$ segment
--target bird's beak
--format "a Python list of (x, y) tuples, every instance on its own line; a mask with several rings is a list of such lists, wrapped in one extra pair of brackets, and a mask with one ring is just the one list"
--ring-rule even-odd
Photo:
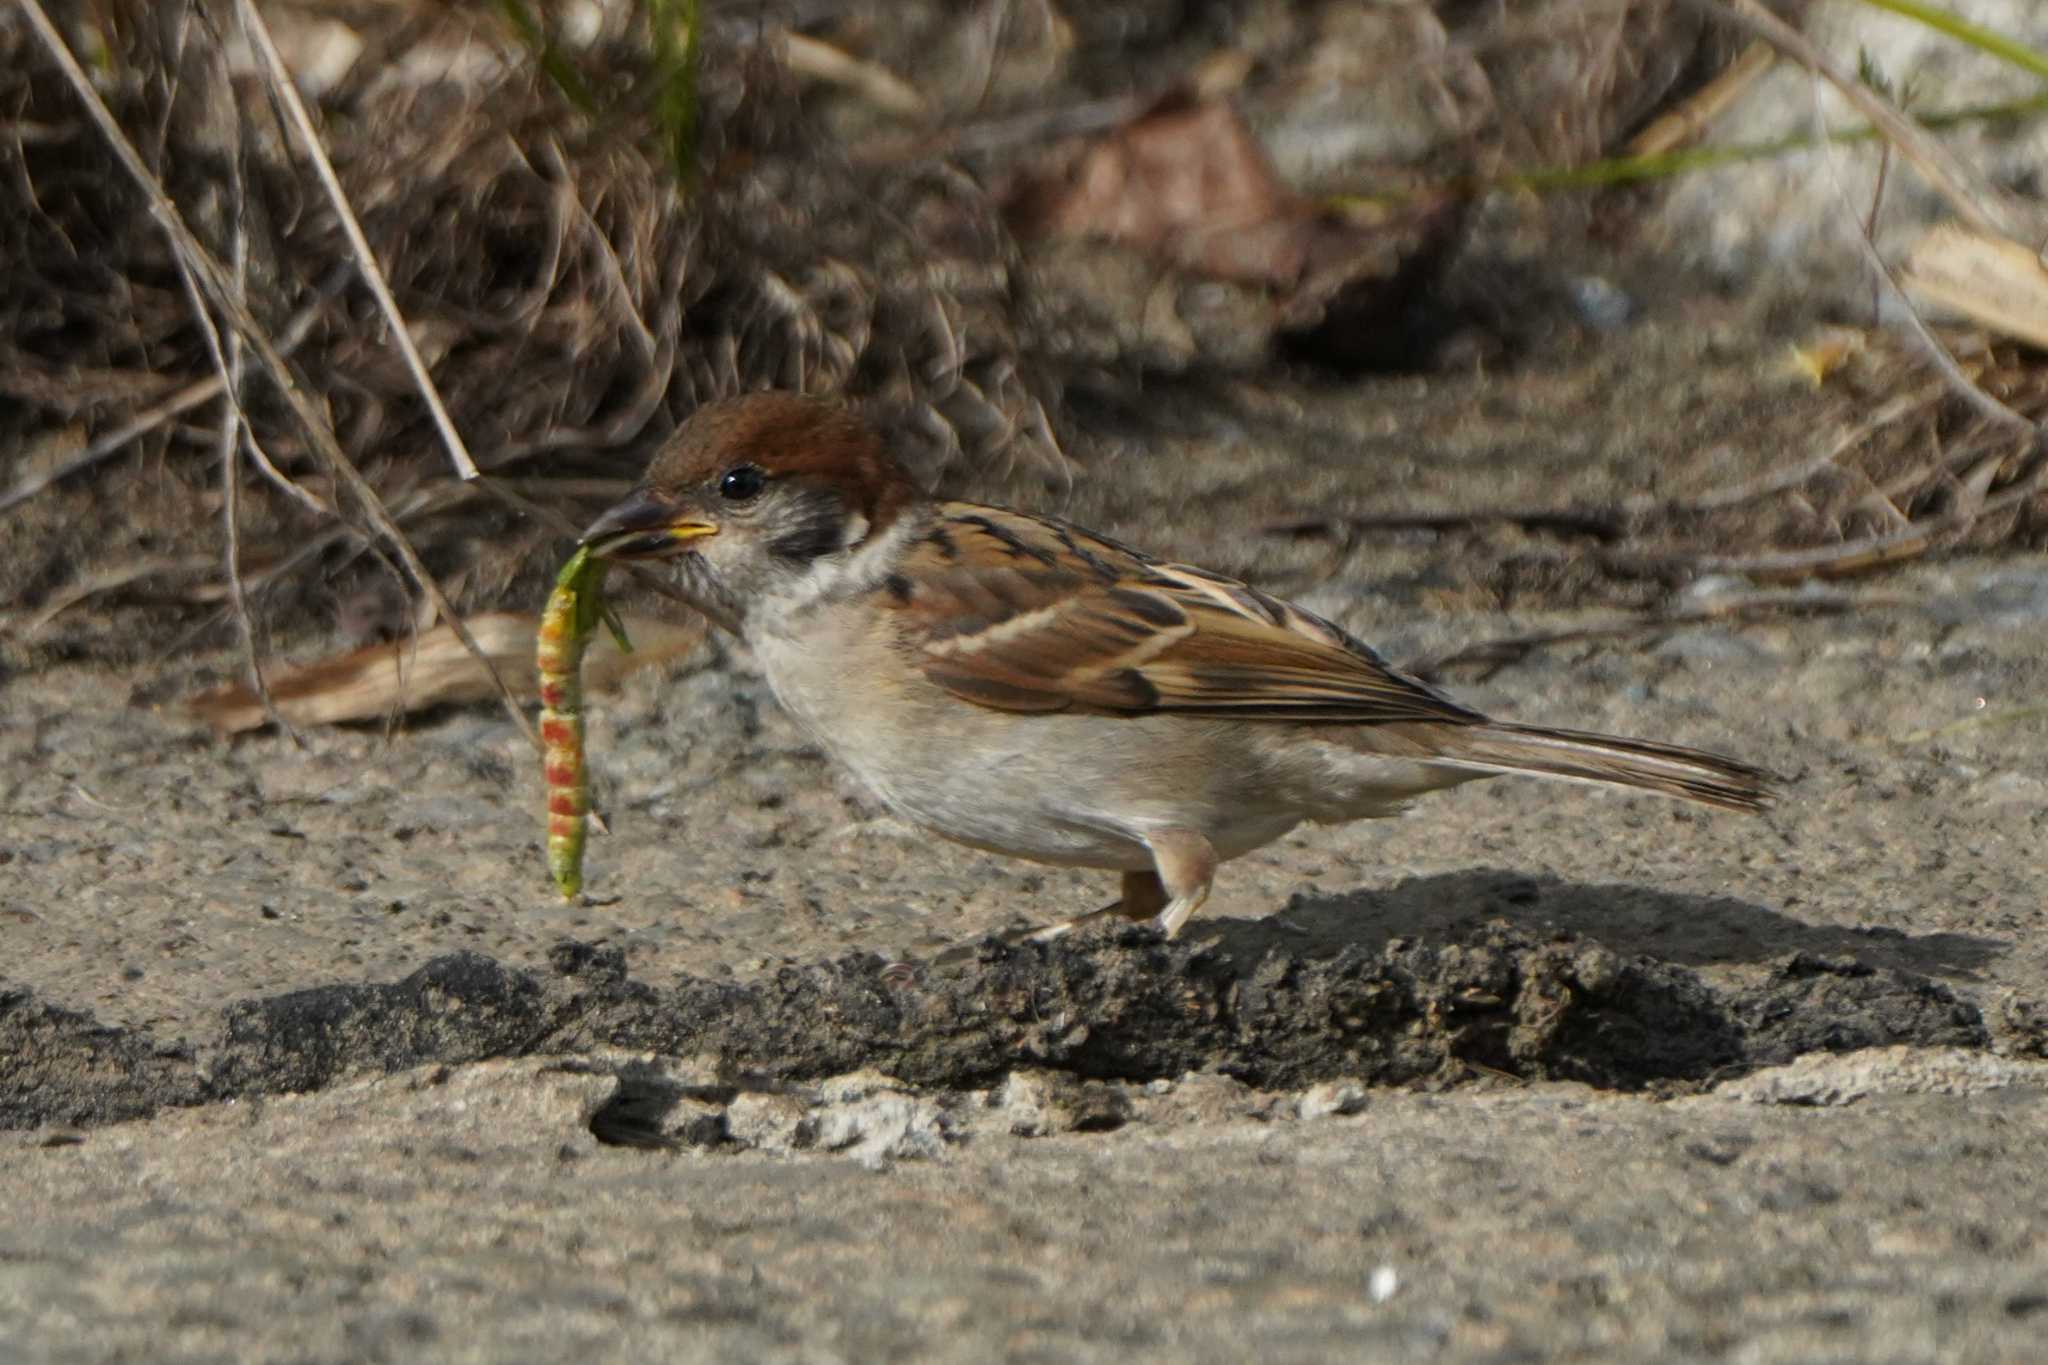
[(661, 558), (688, 550), (691, 542), (717, 533), (717, 526), (693, 514), (686, 513), (674, 503), (649, 490), (638, 490), (605, 512), (585, 530), (580, 540), (596, 558), (611, 559)]

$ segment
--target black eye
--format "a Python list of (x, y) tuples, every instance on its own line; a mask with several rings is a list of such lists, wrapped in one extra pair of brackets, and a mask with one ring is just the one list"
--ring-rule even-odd
[(765, 487), (766, 477), (762, 470), (752, 465), (740, 465), (724, 473), (719, 481), (718, 490), (721, 497), (729, 501), (746, 501), (758, 495)]

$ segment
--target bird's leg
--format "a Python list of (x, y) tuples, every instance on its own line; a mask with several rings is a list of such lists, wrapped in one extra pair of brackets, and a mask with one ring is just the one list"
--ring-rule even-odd
[(1124, 918), (1140, 921), (1150, 918), (1159, 913), (1168, 903), (1168, 894), (1158, 875), (1150, 870), (1140, 871), (1128, 871), (1123, 874), (1121, 900), (1097, 913), (1115, 913)]
[(1048, 941), (1062, 936), (1083, 925), (1111, 915), (1133, 920), (1150, 920), (1171, 940), (1207, 899), (1218, 860), (1206, 837), (1189, 829), (1167, 829), (1148, 834), (1145, 841), (1154, 861), (1154, 870), (1124, 872), (1122, 897), (1117, 902), (1090, 913), (1026, 934), (1022, 941)]
[(1043, 942), (1062, 937), (1080, 927), (1111, 916), (1140, 921), (1152, 918), (1169, 903), (1166, 891), (1157, 875), (1149, 870), (1124, 872), (1120, 899), (1091, 912), (1020, 934), (1014, 941), (1025, 942)]
[[(1171, 940), (1207, 899), (1218, 862), (1213, 847), (1204, 836), (1191, 830), (1171, 829), (1151, 833), (1145, 841), (1154, 861), (1154, 869), (1124, 871), (1120, 899), (1097, 910), (1038, 929), (1021, 931), (1005, 936), (1010, 943), (1048, 942), (1109, 916), (1138, 921), (1149, 920)], [(976, 950), (973, 944), (960, 944), (940, 952), (931, 965), (945, 965), (967, 959)]]
[[(1104, 918), (1115, 916), (1140, 921), (1152, 918), (1168, 904), (1167, 892), (1155, 873), (1145, 870), (1123, 872), (1123, 894), (1120, 899), (1096, 910), (1040, 928), (1013, 931), (1003, 935), (1004, 941), (1013, 944), (1051, 941)], [(930, 960), (931, 966), (946, 966), (969, 960), (978, 952), (978, 942), (970, 941), (947, 947)], [(919, 963), (891, 963), (884, 974), (891, 984), (899, 985), (915, 976)]]
[[(1153, 856), (1157, 876), (1148, 877), (1153, 886), (1161, 889), (1167, 899), (1157, 908), (1152, 920), (1168, 940), (1176, 938), (1180, 930), (1207, 899), (1218, 862), (1214, 848), (1204, 836), (1190, 829), (1165, 829), (1147, 836), (1146, 842)], [(1127, 897), (1133, 882), (1127, 874), (1126, 889)]]
[[(1086, 925), (1111, 916), (1140, 921), (1152, 918), (1168, 904), (1168, 896), (1156, 873), (1146, 870), (1123, 872), (1123, 894), (1120, 899), (1096, 910), (1040, 928), (1011, 931), (1002, 936), (1006, 943), (1050, 942)], [(978, 941), (968, 941), (946, 948), (930, 959), (928, 965), (938, 967), (952, 965), (972, 959), (979, 949)], [(922, 964), (912, 961), (890, 963), (882, 974), (888, 984), (899, 988), (914, 979)]]

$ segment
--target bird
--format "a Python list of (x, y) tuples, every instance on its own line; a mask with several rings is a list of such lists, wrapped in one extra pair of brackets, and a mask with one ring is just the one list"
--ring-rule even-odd
[(1121, 873), (1118, 900), (1034, 933), (1049, 938), (1103, 916), (1150, 922), (1171, 940), (1207, 900), (1218, 867), (1303, 825), (1396, 815), (1426, 793), (1501, 774), (1526, 774), (1664, 794), (1735, 812), (1761, 812), (1773, 797), (1770, 773), (1732, 758), (1668, 743), (1495, 720), (1398, 669), (1333, 622), (1224, 574), (1160, 559), (1054, 516), (929, 496), (891, 455), (882, 436), (842, 402), (765, 390), (700, 405), (656, 451), (641, 482), (584, 530), (581, 544), (602, 561), (665, 561), (680, 596), (747, 645), (782, 708), (896, 816), (957, 843), (1023, 860)]

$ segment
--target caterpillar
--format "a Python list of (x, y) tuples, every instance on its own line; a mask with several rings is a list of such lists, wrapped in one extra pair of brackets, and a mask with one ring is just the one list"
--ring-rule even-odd
[(547, 800), (546, 860), (554, 883), (564, 898), (573, 900), (582, 888), (582, 862), (590, 803), (585, 755), (580, 670), (586, 644), (597, 622), (603, 620), (623, 652), (631, 649), (621, 621), (603, 599), (602, 586), (608, 564), (581, 546), (560, 571), (541, 616), (537, 634), (536, 651), (541, 702), (540, 733)]

